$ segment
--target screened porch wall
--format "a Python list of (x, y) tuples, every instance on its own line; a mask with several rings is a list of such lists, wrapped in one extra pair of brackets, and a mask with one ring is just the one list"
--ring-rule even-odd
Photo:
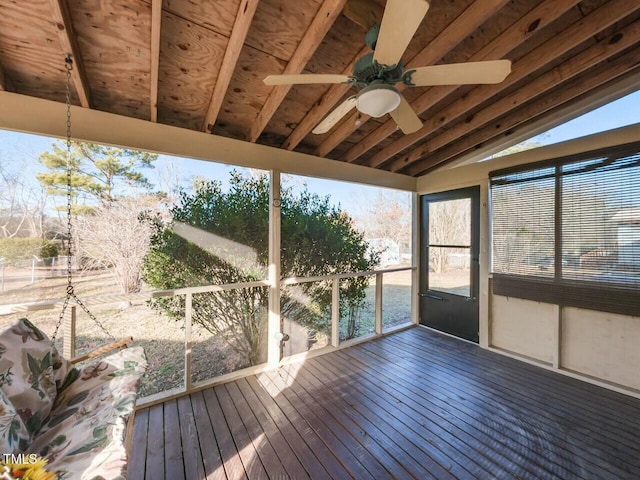
[(640, 377), (637, 370), (640, 365), (640, 351), (637, 347), (640, 336), (640, 317), (636, 317), (556, 305), (496, 295), (491, 296), (491, 346), (507, 351), (520, 354), (553, 367), (586, 375), (640, 392)]
[(486, 162), (482, 162), (436, 172), (418, 179), (418, 193), (425, 194), (476, 185), (481, 185), (480, 318), (480, 342), (481, 346), (575, 377), (635, 396), (640, 398), (640, 351), (637, 347), (640, 342), (640, 317), (596, 311), (492, 294), (490, 256), (491, 248), (489, 190), (489, 171), (615, 146), (640, 140), (640, 124), (627, 127), (550, 146), (527, 151)]

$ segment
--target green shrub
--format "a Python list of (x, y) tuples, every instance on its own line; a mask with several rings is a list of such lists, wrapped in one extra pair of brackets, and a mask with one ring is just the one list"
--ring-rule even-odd
[(56, 244), (52, 242), (44, 240), (41, 245), (39, 257), (45, 259), (50, 259), (58, 256), (59, 254), (58, 248)]
[(8, 261), (31, 259), (34, 255), (40, 258), (49, 258), (58, 256), (58, 247), (52, 242), (38, 238), (6, 238), (0, 240), (0, 257)]
[[(201, 182), (193, 193), (183, 192), (177, 205), (171, 210), (172, 222), (166, 224), (156, 218), (156, 231), (151, 240), (151, 249), (144, 262), (143, 279), (157, 289), (173, 289), (187, 286), (227, 284), (260, 280), (267, 277), (269, 212), (269, 177), (249, 178), (234, 172), (229, 180), (229, 192), (223, 192), (220, 182)], [(379, 259), (369, 257), (362, 233), (356, 231), (349, 216), (330, 204), (329, 197), (321, 197), (306, 190), (295, 194), (291, 188), (283, 187), (281, 194), (281, 277), (307, 277), (370, 270)], [(254, 365), (265, 361), (266, 350), (264, 342), (268, 308), (268, 287), (251, 288), (195, 294), (192, 299), (192, 321), (222, 339), (242, 357), (245, 365)], [(284, 289), (281, 298), (282, 317), (296, 319), (297, 323), (309, 329), (330, 334), (332, 282), (307, 282), (297, 286), (298, 294), (289, 296)], [(368, 281), (366, 277), (354, 277), (341, 281), (340, 312), (355, 319), (354, 312), (363, 305)], [(167, 299), (156, 299), (151, 304), (177, 319), (185, 318), (185, 297), (180, 295)], [(346, 339), (357, 335), (357, 324), (353, 322), (347, 328)], [(189, 241), (181, 231), (189, 234)]]

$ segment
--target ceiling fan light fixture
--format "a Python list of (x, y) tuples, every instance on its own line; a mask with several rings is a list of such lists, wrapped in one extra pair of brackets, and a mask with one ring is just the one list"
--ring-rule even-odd
[(401, 97), (397, 89), (390, 85), (380, 84), (367, 86), (359, 92), (356, 102), (356, 106), (359, 111), (371, 117), (378, 118), (396, 109), (400, 105)]

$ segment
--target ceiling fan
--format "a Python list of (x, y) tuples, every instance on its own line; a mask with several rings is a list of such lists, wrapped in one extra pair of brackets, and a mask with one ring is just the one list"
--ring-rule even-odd
[(410, 87), (425, 86), (501, 83), (511, 71), (511, 62), (507, 60), (499, 60), (428, 66), (409, 69), (405, 70), (401, 58), (429, 8), (429, 3), (425, 0), (387, 0), (381, 24), (370, 28), (364, 41), (374, 51), (363, 56), (354, 64), (353, 75), (327, 74), (271, 75), (264, 79), (265, 85), (316, 84), (320, 83), (341, 84), (353, 84), (360, 92), (346, 99), (335, 109), (313, 130), (313, 134), (322, 134), (327, 132), (355, 107), (360, 112), (372, 117), (380, 117), (389, 113), (402, 131), (406, 134), (412, 133), (422, 128), (422, 122), (395, 86), (398, 82)]

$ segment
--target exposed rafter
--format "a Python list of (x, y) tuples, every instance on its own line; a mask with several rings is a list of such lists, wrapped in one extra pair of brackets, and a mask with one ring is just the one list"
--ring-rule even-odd
[(231, 35), (230, 36), (222, 63), (202, 127), (203, 131), (211, 132), (215, 124), (217, 118), (230, 82), (246, 37), (257, 7), (259, 0), (242, 0), (239, 6)]
[[(427, 137), (438, 129), (462, 117), (471, 109), (503, 91), (512, 85), (545, 66), (554, 59), (621, 19), (639, 6), (631, 6), (626, 0), (614, 0), (599, 8), (550, 39), (516, 62), (512, 66), (512, 72), (503, 83), (495, 85), (483, 85), (472, 90), (466, 97), (442, 110), (433, 114), (424, 124), (421, 129), (396, 141), (404, 149)], [(390, 157), (386, 159), (377, 159), (377, 166), (384, 162)]]
[(5, 74), (3, 69), (1, 65), (0, 66), (0, 91), (10, 91), (9, 85), (9, 81)]
[(602, 62), (640, 41), (640, 23), (636, 22), (599, 42), (595, 45), (533, 80), (525, 89), (521, 89), (504, 98), (492, 103), (475, 115), (469, 121), (461, 122), (428, 141), (412, 151), (407, 155), (393, 161), (390, 166), (391, 171), (398, 171), (415, 162), (431, 151), (436, 151), (441, 148), (504, 115), (512, 109), (543, 95), (554, 88), (561, 82), (565, 82), (583, 73), (591, 66)]
[[(535, 33), (541, 30), (579, 2), (579, 0), (547, 0), (531, 10), (492, 41), (469, 58), (469, 61), (477, 61), (501, 58), (505, 56), (515, 48), (532, 37)], [(394, 132), (396, 128), (395, 122), (388, 120), (353, 147), (343, 156), (342, 160), (352, 162), (382, 141)], [(448, 87), (428, 88), (417, 98), (412, 102), (412, 108), (419, 114), (423, 113), (456, 90), (459, 86), (450, 86)], [(412, 135), (401, 138), (387, 146), (366, 162), (368, 166), (377, 167), (412, 144)]]
[[(50, 0), (54, 20), (58, 30), (59, 38), (64, 52), (72, 54), (74, 66), (71, 72), (71, 77), (81, 104), (84, 108), (91, 108), (91, 98), (87, 80), (76, 36), (73, 27), (69, 10), (68, 3), (64, 0)], [(61, 57), (60, 64), (62, 65), (63, 59)]]
[(158, 84), (159, 78), (159, 67), (160, 45), (161, 32), (162, 10), (162, 0), (152, 0), (151, 29), (151, 57), (150, 96), (150, 120), (157, 123)]
[(367, 31), (377, 23), (380, 23), (385, 9), (381, 5), (369, 0), (347, 0), (343, 10), (343, 15)]
[[(439, 60), (506, 4), (508, 0), (480, 0), (475, 2), (460, 15), (431, 42), (425, 47), (407, 63), (407, 70), (414, 67), (431, 65)], [(359, 117), (360, 123), (356, 124), (356, 113), (354, 113), (327, 137), (316, 149), (316, 154), (324, 157), (353, 133), (358, 127), (370, 118), (364, 114)], [(404, 90), (400, 84), (399, 91)]]
[(551, 93), (516, 110), (476, 131), (459, 143), (452, 144), (421, 161), (415, 163), (406, 169), (409, 175), (419, 175), (440, 167), (466, 151), (491, 139), (529, 121), (533, 121), (538, 117), (580, 97), (587, 94), (591, 94), (599, 88), (606, 87), (608, 83), (618, 80), (627, 74), (640, 75), (640, 48), (635, 48), (633, 51), (610, 62), (603, 62), (598, 71), (586, 76), (582, 76), (562, 84), (560, 88), (554, 89)]
[[(304, 68), (324, 38), (345, 5), (346, 0), (325, 0), (321, 5), (317, 13), (292, 56), (283, 74), (299, 74)], [(291, 88), (291, 85), (275, 86), (251, 127), (250, 141), (255, 142), (258, 138), (284, 99)]]

